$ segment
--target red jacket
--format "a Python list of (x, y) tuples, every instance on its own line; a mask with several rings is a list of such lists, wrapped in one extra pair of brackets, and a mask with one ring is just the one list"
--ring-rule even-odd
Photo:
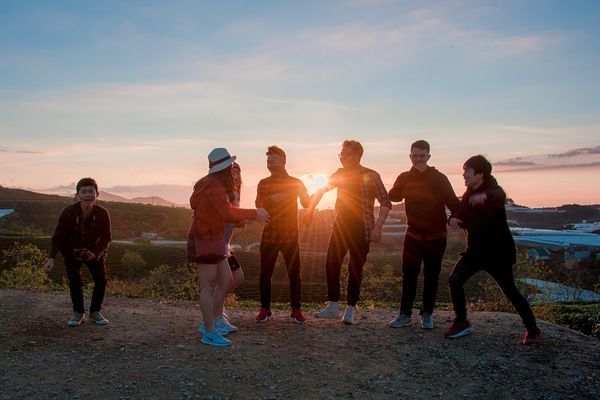
[(194, 211), (193, 220), (188, 233), (199, 238), (208, 239), (223, 239), (224, 233), (224, 227), (227, 222), (238, 222), (244, 220), (253, 220), (257, 218), (256, 210), (252, 209), (242, 209), (233, 206), (229, 201), (226, 189), (222, 182), (210, 174), (203, 178), (195, 185), (193, 194), (190, 199), (190, 203), (191, 207)]

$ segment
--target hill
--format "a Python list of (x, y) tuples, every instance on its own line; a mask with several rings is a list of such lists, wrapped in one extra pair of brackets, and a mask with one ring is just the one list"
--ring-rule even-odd
[[(106, 207), (110, 211), (114, 239), (125, 239), (139, 237), (142, 232), (156, 232), (164, 238), (184, 240), (191, 220), (192, 210), (183, 208), (158, 206), (117, 202), (98, 201), (99, 205)], [(4, 188), (0, 186), (0, 208), (14, 208), (15, 212), (0, 219), (0, 233), (26, 235), (30, 234), (45, 235), (51, 235), (55, 227), (58, 216), (63, 208), (73, 202), (73, 198), (54, 195), (47, 195), (19, 189)]]
[(503, 313), (474, 313), (471, 317), (477, 331), (470, 336), (452, 341), (443, 338), (442, 333), (451, 316), (448, 312), (435, 313), (433, 331), (424, 331), (415, 326), (399, 330), (386, 327), (397, 311), (389, 309), (360, 310), (360, 323), (353, 326), (311, 318), (302, 326), (288, 322), (287, 313), (279, 310), (267, 324), (255, 324), (252, 312), (236, 309), (228, 310), (241, 331), (230, 336), (234, 343), (230, 348), (218, 349), (201, 345), (196, 330), (200, 317), (199, 306), (191, 303), (172, 304), (147, 300), (107, 297), (104, 310), (111, 322), (106, 328), (85, 323), (76, 329), (64, 324), (69, 315), (70, 301), (67, 293), (44, 293), (22, 290), (0, 290), (0, 308), (2, 315), (0, 332), (0, 398), (84, 398), (91, 399), (124, 398), (284, 399), (291, 398), (320, 399), (428, 399), (432, 398), (455, 399), (593, 399), (600, 393), (600, 363), (595, 355), (600, 354), (600, 341), (552, 324), (540, 322), (544, 337), (543, 344), (527, 347), (518, 344), (523, 329), (517, 315)]

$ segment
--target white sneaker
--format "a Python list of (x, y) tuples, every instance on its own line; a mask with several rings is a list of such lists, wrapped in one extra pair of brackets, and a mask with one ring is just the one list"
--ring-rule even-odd
[(411, 325), (411, 317), (407, 315), (402, 312), (400, 312), (397, 318), (394, 319), (389, 322), (389, 326), (393, 328), (397, 328), (408, 327)]
[(430, 330), (433, 329), (433, 324), (432, 315), (428, 313), (423, 313), (421, 316), (421, 328), (424, 329)]
[(96, 323), (94, 324), (101, 325), (106, 325), (110, 322), (98, 311), (90, 313), (89, 317), (90, 321), (92, 321)]
[(314, 313), (314, 316), (318, 318), (333, 319), (338, 319), (339, 317), (339, 304), (338, 302), (328, 301), (323, 309)]
[(213, 346), (223, 347), (231, 345), (231, 341), (225, 338), (220, 334), (218, 330), (215, 330), (211, 332), (206, 332), (203, 336), (201, 340), (202, 343)]
[(342, 320), (343, 323), (353, 325), (351, 324), (355, 324), (355, 307), (353, 306), (348, 305), (345, 310)]
[(215, 321), (217, 328), (220, 332), (225, 331), (227, 331), (227, 333), (231, 333), (239, 331), (238, 330), (238, 328), (230, 323), (227, 318), (223, 315)]
[(70, 320), (68, 320), (67, 324), (70, 326), (78, 326), (83, 322), (85, 321), (85, 313), (73, 312), (73, 314)]

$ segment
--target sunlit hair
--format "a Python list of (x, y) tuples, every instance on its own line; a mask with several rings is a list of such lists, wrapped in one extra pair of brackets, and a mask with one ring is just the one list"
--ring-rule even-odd
[(242, 199), (241, 198), (242, 177), (241, 172), (241, 168), (239, 164), (235, 162), (234, 162), (231, 167), (233, 171), (233, 169), (237, 169), (238, 171), (238, 177), (237, 188), (235, 184), (233, 184), (233, 190), (230, 194), (229, 197), (230, 197), (230, 201), (233, 201), (233, 191), (238, 191), (238, 200)]
[(485, 180), (491, 176), (492, 166), (490, 162), (482, 155), (476, 155), (471, 157), (464, 163), (463, 168), (467, 169), (470, 168), (474, 169), (475, 174), (482, 173)]
[(364, 152), (363, 146), (362, 146), (360, 142), (353, 140), (345, 140), (342, 145), (342, 147), (348, 147), (352, 152), (353, 153), (357, 155), (361, 158)]
[(88, 186), (93, 186), (97, 195), (99, 192), (97, 183), (93, 178), (87, 177), (79, 180), (76, 186), (76, 192), (78, 193), (81, 187)]
[(424, 140), (418, 140), (411, 144), (411, 150), (414, 148), (419, 148), (417, 149), (425, 150), (429, 155), (430, 151), (430, 146), (428, 142)]
[[(209, 174), (209, 176), (213, 177), (220, 181), (225, 187), (228, 193), (234, 190), (233, 184), (233, 180), (231, 172), (232, 170), (232, 165), (230, 165), (222, 170)], [(202, 178), (196, 182), (194, 186), (194, 190), (196, 190), (204, 178)]]
[(277, 146), (276, 146), (272, 145), (274, 146), (269, 146), (266, 153), (267, 157), (269, 155), (276, 155), (280, 156), (284, 158), (284, 160), (286, 159), (286, 155), (285, 151)]

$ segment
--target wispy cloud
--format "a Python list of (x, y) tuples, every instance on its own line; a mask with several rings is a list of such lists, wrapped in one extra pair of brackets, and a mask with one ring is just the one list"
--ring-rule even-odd
[(45, 154), (44, 152), (38, 151), (17, 150), (12, 150), (0, 149), (0, 152), (4, 153), (19, 154), (39, 155)]
[(593, 147), (587, 147), (564, 151), (559, 153), (555, 153), (532, 155), (521, 156), (499, 161), (494, 163), (498, 167), (504, 172), (517, 172), (528, 171), (551, 170), (578, 169), (591, 169), (600, 167), (600, 145)]
[(581, 148), (568, 151), (561, 153), (552, 154), (548, 154), (548, 157), (553, 158), (567, 158), (574, 157), (582, 155), (595, 154), (600, 154), (600, 145), (595, 147)]
[(595, 162), (583, 163), (577, 163), (559, 164), (553, 165), (549, 164), (543, 165), (533, 165), (521, 168), (519, 167), (503, 170), (501, 172), (518, 172), (531, 171), (554, 170), (577, 169), (594, 169), (600, 167), (600, 161)]

